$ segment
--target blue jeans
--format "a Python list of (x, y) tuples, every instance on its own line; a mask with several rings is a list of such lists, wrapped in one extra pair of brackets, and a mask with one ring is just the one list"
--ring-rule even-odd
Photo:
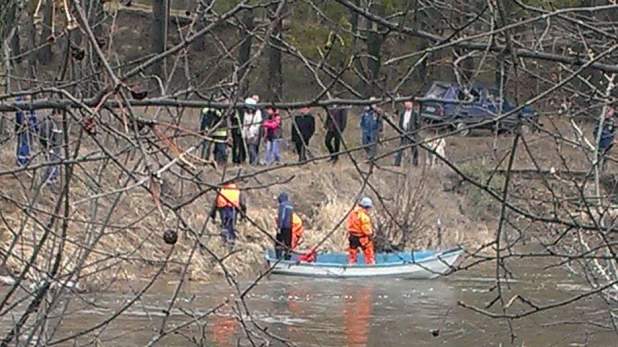
[[(59, 174), (59, 165), (52, 165), (54, 166), (49, 166), (47, 170), (47, 184), (50, 184), (54, 183), (57, 179)], [(50, 162), (59, 161), (61, 158), (57, 151), (59, 151), (59, 149), (55, 149), (50, 153), (48, 153), (47, 158)]]
[(368, 131), (363, 131), (362, 134), (362, 145), (367, 147), (364, 148), (367, 155), (368, 159), (373, 159), (374, 155), (375, 157), (377, 139), (377, 135), (372, 132)]
[(274, 159), (276, 163), (281, 163), (280, 146), (281, 139), (274, 139), (272, 140), (267, 140), (266, 144), (266, 148), (265, 161), (267, 166), (269, 166), (274, 158)]
[(225, 234), (222, 235), (224, 243), (229, 244), (227, 245), (232, 246), (235, 244), (236, 236), (234, 228), (236, 221), (236, 210), (232, 207), (224, 207), (219, 210), (221, 222), (222, 225), (225, 230)]
[(258, 144), (257, 143), (255, 144), (247, 144), (249, 157), (249, 163), (252, 165), (256, 165), (257, 163)]

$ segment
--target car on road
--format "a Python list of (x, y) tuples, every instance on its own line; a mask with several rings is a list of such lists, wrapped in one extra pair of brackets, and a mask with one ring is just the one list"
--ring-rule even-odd
[(516, 132), (526, 133), (532, 130), (538, 132), (540, 125), (538, 113), (529, 106), (525, 106), (516, 113), (500, 119), (496, 121), (495, 118), (503, 115), (517, 108), (517, 106), (509, 102), (506, 97), (500, 98), (499, 88), (478, 84), (462, 86), (454, 82), (434, 82), (423, 96), (417, 99), (421, 106), (421, 118), (426, 122), (436, 124), (446, 125), (458, 131), (458, 135), (465, 136), (469, 134), (471, 125), (483, 129), (489, 129), (500, 132)]

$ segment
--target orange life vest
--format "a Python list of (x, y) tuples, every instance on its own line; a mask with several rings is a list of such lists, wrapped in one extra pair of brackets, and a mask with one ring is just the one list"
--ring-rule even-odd
[(240, 191), (235, 184), (231, 183), (222, 188), (217, 197), (217, 208), (229, 207), (233, 207), (240, 208)]
[(358, 205), (350, 214), (347, 219), (348, 229), (349, 234), (355, 236), (371, 236), (373, 233), (370, 218), (365, 209)]

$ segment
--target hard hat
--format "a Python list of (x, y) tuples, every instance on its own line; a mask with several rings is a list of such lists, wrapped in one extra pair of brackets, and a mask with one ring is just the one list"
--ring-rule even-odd
[(257, 103), (255, 99), (251, 98), (247, 98), (246, 100), (245, 98), (245, 105), (248, 107), (255, 107), (255, 106)]
[(363, 197), (360, 202), (359, 205), (366, 208), (371, 208), (373, 205), (372, 200), (368, 197)]

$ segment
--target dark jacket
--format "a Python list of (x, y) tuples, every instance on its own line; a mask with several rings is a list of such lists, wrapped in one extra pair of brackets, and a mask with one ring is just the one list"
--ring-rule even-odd
[[(599, 149), (604, 149), (609, 147), (614, 140), (615, 132), (615, 119), (612, 117), (604, 119), (603, 127), (599, 144)], [(600, 120), (598, 120), (594, 129), (594, 141), (596, 141), (599, 131), (600, 124)]]
[(294, 116), (293, 123), (291, 129), (292, 141), (296, 143), (300, 142), (302, 144), (303, 140), (306, 145), (315, 133), (315, 119), (313, 115), (309, 114), (302, 114)]
[(383, 130), (383, 121), (381, 115), (376, 111), (370, 108), (367, 108), (362, 112), (360, 126), (363, 133), (371, 134), (376, 135)]
[(39, 125), (39, 140), (42, 146), (47, 150), (58, 150), (60, 146), (61, 140), (60, 136), (61, 132), (55, 120), (51, 117), (48, 114)]
[(421, 127), (420, 117), (418, 116), (418, 112), (414, 109), (412, 109), (412, 111), (409, 122), (407, 128), (404, 128), (404, 122), (405, 110), (400, 113), (398, 127), (402, 130), (407, 133), (413, 133), (410, 135), (416, 135), (416, 133)]
[(278, 196), (279, 205), (277, 217), (278, 224), (277, 226), (278, 230), (286, 229), (291, 230), (292, 228), (293, 216), (294, 210), (292, 204), (289, 202), (287, 193), (283, 192)]
[(207, 107), (203, 108), (201, 113), (200, 132), (203, 135), (210, 133), (210, 135), (214, 141), (225, 141), (227, 137), (227, 130), (228, 126), (225, 118), (223, 118), (224, 114), (222, 110), (213, 108)]
[(233, 136), (240, 137), (241, 137), (241, 130), (243, 122), (244, 116), (244, 111), (245, 110), (241, 109), (239, 110), (235, 110), (231, 116), (230, 122), (230, 126), (231, 130)]
[(328, 131), (332, 132), (336, 132), (338, 127), (340, 133), (344, 131), (347, 124), (347, 109), (341, 108), (331, 108), (328, 113), (325, 124)]

